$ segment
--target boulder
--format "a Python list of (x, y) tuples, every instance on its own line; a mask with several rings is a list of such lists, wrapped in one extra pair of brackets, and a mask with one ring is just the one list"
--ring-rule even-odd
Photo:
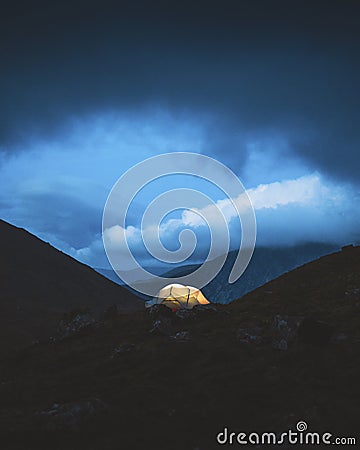
[(150, 333), (154, 334), (161, 335), (171, 336), (173, 333), (173, 329), (172, 324), (170, 319), (165, 317), (163, 317), (155, 320), (151, 329), (150, 328)]
[(189, 341), (190, 339), (190, 335), (188, 331), (180, 331), (175, 334), (175, 335), (169, 337), (172, 339), (176, 341), (182, 342)]
[(61, 340), (75, 335), (80, 333), (91, 331), (96, 328), (97, 323), (90, 313), (87, 312), (75, 314), (72, 318), (65, 315), (61, 321), (58, 327), (58, 333), (57, 340)]
[(251, 329), (239, 328), (236, 333), (236, 337), (239, 342), (249, 344), (259, 344), (263, 342), (263, 339), (261, 335), (261, 329), (257, 327)]
[(296, 316), (286, 316), (276, 315), (273, 320), (272, 325), (272, 347), (278, 350), (286, 351), (296, 340), (297, 336), (298, 329), (302, 319), (302, 317)]

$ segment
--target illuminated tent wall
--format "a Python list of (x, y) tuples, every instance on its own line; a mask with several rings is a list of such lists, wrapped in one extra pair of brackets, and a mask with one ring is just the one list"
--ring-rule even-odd
[(196, 288), (191, 286), (187, 286), (179, 284), (170, 284), (161, 289), (155, 297), (151, 300), (146, 303), (146, 307), (150, 307), (156, 304), (162, 304), (172, 309), (191, 309), (197, 305), (204, 305), (210, 303), (205, 297), (200, 290)]

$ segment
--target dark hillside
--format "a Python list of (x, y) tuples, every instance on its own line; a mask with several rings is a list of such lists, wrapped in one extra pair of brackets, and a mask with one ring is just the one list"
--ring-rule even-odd
[(108, 280), (86, 265), (82, 264), (44, 242), (28, 232), (0, 220), (0, 347), (22, 344), (50, 332), (63, 313), (76, 308), (88, 308), (96, 312), (101, 312), (109, 305), (116, 304), (121, 311), (131, 311), (143, 307), (143, 303), (127, 290)]
[(359, 437), (360, 317), (360, 247), (355, 247), (327, 256), (284, 275), (229, 305), (197, 308), (186, 314), (174, 313), (162, 306), (125, 315), (113, 315), (87, 331), (34, 345), (3, 360), (0, 387), (0, 408), (2, 447), (7, 449), (110, 450), (156, 449), (207, 450), (218, 447), (215, 436), (226, 427), (233, 432), (272, 431), (278, 434), (295, 428), (298, 421), (305, 421), (312, 432), (330, 432), (334, 438), (338, 436)]

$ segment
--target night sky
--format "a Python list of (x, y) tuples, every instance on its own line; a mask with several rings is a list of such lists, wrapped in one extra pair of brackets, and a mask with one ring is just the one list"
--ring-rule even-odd
[[(360, 241), (359, 177), (360, 123), (360, 5), (358, 1), (187, 1), (75, 1), (23, 1), (3, 2), (0, 21), (1, 82), (0, 143), (0, 217), (18, 226), (22, 226), (80, 260), (97, 267), (107, 266), (101, 239), (101, 221), (104, 204), (112, 186), (122, 173), (145, 158), (167, 152), (182, 151), (199, 153), (213, 157), (226, 164), (237, 174), (247, 189), (254, 205), (258, 224), (258, 245), (289, 245), (305, 242), (331, 242), (341, 245)], [(147, 192), (134, 205), (128, 217), (129, 235), (135, 249), (138, 244), (139, 217), (151, 193)], [(164, 226), (164, 241), (170, 246), (178, 233), (169, 220)], [(139, 258), (147, 259), (139, 244)]]

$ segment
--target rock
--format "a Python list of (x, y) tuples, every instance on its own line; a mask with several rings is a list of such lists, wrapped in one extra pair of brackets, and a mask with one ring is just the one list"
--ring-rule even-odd
[(158, 304), (156, 304), (146, 309), (147, 313), (152, 317), (165, 317), (172, 318), (174, 314), (171, 309), (164, 305)]
[(287, 333), (289, 329), (287, 319), (283, 318), (279, 315), (276, 315), (273, 320), (273, 328), (282, 334), (285, 332), (286, 333)]
[(186, 308), (178, 309), (175, 313), (176, 317), (183, 319), (190, 318), (196, 318), (203, 315), (203, 314), (214, 313), (218, 313), (218, 309), (215, 305), (211, 304), (207, 304), (205, 305), (197, 305), (195, 306), (191, 309), (184, 309)]
[(289, 346), (295, 342), (297, 335), (298, 329), (302, 319), (302, 317), (294, 316), (284, 316), (276, 315), (273, 320), (272, 327), (272, 333), (273, 337), (272, 346), (273, 348), (284, 351), (288, 350)]
[(106, 404), (97, 398), (90, 398), (90, 399), (66, 403), (63, 404), (55, 403), (48, 409), (37, 413), (36, 416), (42, 429), (50, 431), (77, 431), (92, 418), (96, 417), (107, 412), (108, 408)]
[(260, 344), (263, 340), (263, 339), (260, 335), (261, 330), (259, 328), (249, 329), (239, 328), (236, 333), (236, 336), (239, 341), (239, 342), (243, 343)]
[(299, 316), (284, 316), (276, 315), (273, 320), (273, 324), (272, 325), (274, 332), (280, 336), (288, 341), (294, 339), (299, 326), (303, 318)]
[(58, 327), (58, 340), (61, 340), (77, 334), (81, 332), (88, 331), (95, 329), (97, 324), (95, 319), (88, 313), (80, 313), (71, 318), (67, 317), (67, 315), (62, 319)]
[(188, 331), (180, 331), (175, 334), (175, 335), (169, 337), (172, 339), (178, 341), (185, 342), (183, 341), (188, 341), (190, 340), (190, 336)]
[(203, 314), (218, 312), (218, 310), (216, 306), (212, 304), (200, 305), (195, 306), (191, 309), (181, 308), (174, 310), (164, 305), (159, 304), (155, 304), (147, 309), (148, 314), (153, 317), (159, 317), (161, 318), (166, 317), (171, 319), (178, 318), (180, 319), (195, 318)]
[(205, 305), (200, 304), (193, 307), (195, 308), (191, 309), (196, 313), (218, 312), (218, 309), (216, 305), (214, 304), (203, 304)]
[(284, 339), (280, 339), (282, 340), (274, 340), (272, 343), (272, 347), (278, 350), (284, 351), (288, 350), (288, 342)]
[(191, 317), (193, 317), (193, 311), (188, 309), (182, 308), (184, 309), (178, 309), (175, 313), (176, 317), (180, 318), (181, 319), (185, 319)]
[(299, 341), (305, 344), (312, 345), (324, 345), (330, 342), (330, 340), (333, 334), (333, 327), (326, 323), (312, 318), (305, 318), (299, 326), (298, 333), (298, 337)]
[(150, 333), (158, 334), (163, 335), (169, 336), (173, 334), (171, 319), (164, 317), (161, 318), (159, 318), (154, 321), (152, 329), (150, 329)]
[(359, 300), (360, 298), (360, 288), (351, 288), (346, 291), (345, 290), (345, 295), (347, 299), (352, 300)]
[(120, 354), (132, 352), (136, 350), (136, 345), (131, 343), (124, 343), (115, 348), (114, 349), (112, 355), (111, 354), (111, 359), (115, 358), (115, 357), (120, 355)]

